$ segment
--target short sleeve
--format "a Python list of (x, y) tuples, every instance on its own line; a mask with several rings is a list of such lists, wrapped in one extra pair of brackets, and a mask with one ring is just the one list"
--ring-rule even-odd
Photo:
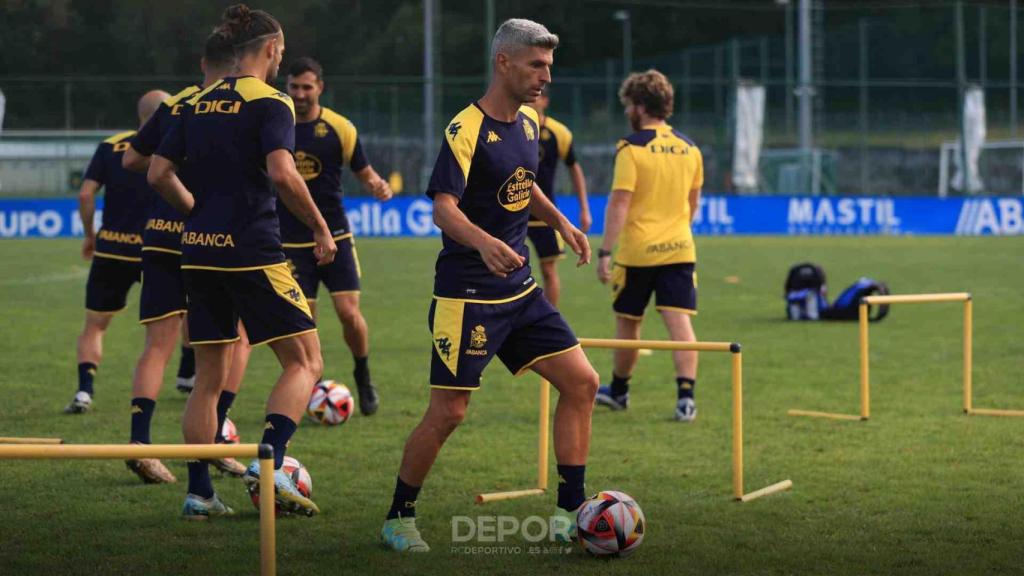
[(426, 195), (432, 199), (439, 192), (451, 194), (461, 199), (465, 190), (467, 182), (465, 174), (468, 174), (468, 169), (464, 172), (461, 163), (446, 139), (442, 143), (429, 183)]
[(98, 146), (82, 178), (95, 181), (102, 185), (106, 182), (107, 178), (106, 161), (107, 149), (105, 149), (107, 145), (105, 143)]
[(163, 135), (161, 127), (167, 123), (163, 121), (169, 116), (170, 109), (165, 104), (161, 104), (157, 110), (148, 120), (133, 138), (131, 145), (136, 151), (144, 156), (150, 156), (156, 151), (160, 144)]
[(260, 131), (261, 149), (264, 156), (278, 149), (285, 149), (294, 154), (295, 142), (295, 117), (291, 109), (285, 103), (272, 99), (266, 99), (268, 107)]
[(577, 162), (574, 151), (574, 148), (571, 141), (564, 156), (564, 162), (566, 166), (574, 166)]
[(351, 155), (347, 162), (350, 168), (354, 172), (359, 172), (366, 168), (369, 164), (358, 137), (356, 137), (354, 146), (353, 146)]
[(626, 141), (620, 141), (615, 159), (612, 190), (621, 190), (632, 192), (635, 190), (637, 174), (636, 166), (631, 147)]
[(176, 120), (172, 122), (167, 132), (161, 140), (159, 145), (155, 153), (170, 160), (176, 164), (181, 165), (186, 157), (185, 123), (183, 117), (178, 116)]

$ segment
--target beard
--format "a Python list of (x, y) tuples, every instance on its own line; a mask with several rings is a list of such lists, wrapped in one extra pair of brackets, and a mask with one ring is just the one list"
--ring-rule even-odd
[(628, 120), (633, 131), (640, 131), (642, 128), (642, 119), (639, 113), (634, 112), (629, 115)]

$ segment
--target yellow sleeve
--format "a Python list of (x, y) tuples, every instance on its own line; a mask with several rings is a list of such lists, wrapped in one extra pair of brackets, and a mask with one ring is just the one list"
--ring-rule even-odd
[(633, 156), (632, 146), (627, 141), (620, 141), (617, 147), (617, 152), (615, 158), (612, 190), (621, 190), (632, 192), (635, 190), (637, 174), (635, 160)]
[(702, 156), (699, 149), (696, 146), (692, 147), (695, 152), (696, 164), (693, 182), (691, 186), (691, 190), (699, 189), (703, 187), (704, 179), (703, 163)]
[(354, 124), (345, 117), (327, 108), (323, 108), (321, 118), (331, 126), (335, 131), (342, 145), (342, 161), (345, 166), (350, 165), (357, 141), (358, 133)]
[(464, 177), (464, 183), (468, 183), (469, 172), (484, 117), (482, 112), (471, 104), (458, 114), (446, 127), (444, 135), (449, 149)]

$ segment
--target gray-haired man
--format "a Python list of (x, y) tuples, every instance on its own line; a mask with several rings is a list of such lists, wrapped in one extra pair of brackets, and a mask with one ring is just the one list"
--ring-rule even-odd
[(461, 111), (447, 126), (427, 194), (434, 202), (434, 221), (443, 231), (443, 248), (438, 258), (430, 320), (433, 342), (430, 403), (423, 418), (407, 440), (392, 504), (381, 532), (383, 546), (400, 551), (429, 551), (414, 523), (417, 494), (444, 443), (464, 417), (472, 391), (480, 388), (480, 374), (493, 356), (497, 356), (514, 375), (532, 370), (550, 382), (560, 393), (555, 416), (554, 440), (559, 476), (557, 517), (564, 518), (556, 535), (567, 541), (574, 532), (575, 513), (584, 500), (584, 469), (589, 448), (591, 413), (599, 380), (568, 324), (547, 300), (531, 274), (525, 242), (530, 214), (559, 232), (584, 265), (590, 261), (590, 249), (586, 236), (562, 215), (535, 184), (540, 128), (536, 111), (524, 105), (537, 99), (551, 79), (550, 70), (558, 38), (543, 26), (527, 20), (513, 19), (502, 24), (494, 38), (492, 54), (493, 78), (485, 95)]

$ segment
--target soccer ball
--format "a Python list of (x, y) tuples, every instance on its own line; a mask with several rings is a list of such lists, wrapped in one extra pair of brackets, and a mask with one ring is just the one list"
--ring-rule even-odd
[(343, 384), (328, 379), (315, 384), (307, 409), (307, 414), (311, 419), (324, 425), (340, 425), (347, 421), (353, 412), (354, 402), (350, 390)]
[(240, 436), (234, 423), (228, 418), (226, 417), (222, 427), (221, 434), (226, 444), (236, 444), (240, 442)]
[[(311, 498), (312, 490), (312, 481), (307, 469), (296, 459), (287, 455), (283, 461), (282, 470), (290, 476), (300, 494), (307, 498)], [(254, 490), (250, 490), (250, 498), (257, 510), (259, 509), (259, 494)], [(275, 515), (280, 516), (287, 513), (282, 511), (275, 503)]]
[(637, 550), (643, 541), (646, 525), (644, 514), (635, 500), (627, 494), (617, 491), (603, 491), (584, 502), (577, 515), (578, 541), (586, 551), (596, 556), (609, 557), (627, 557)]

